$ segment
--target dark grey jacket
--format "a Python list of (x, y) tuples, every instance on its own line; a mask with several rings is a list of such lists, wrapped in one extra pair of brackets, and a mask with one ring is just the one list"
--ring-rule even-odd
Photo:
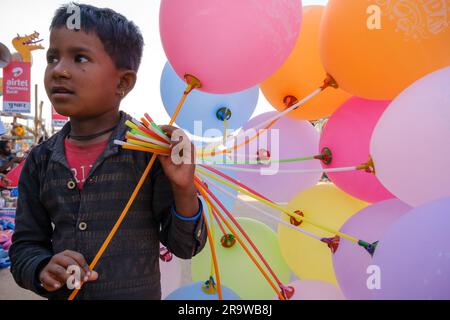
[[(67, 162), (64, 149), (64, 139), (70, 131), (70, 123), (66, 124), (61, 131), (32, 150), (24, 166), (19, 183), (19, 196), (16, 217), (16, 227), (10, 252), (12, 274), (19, 285), (51, 299), (66, 299), (71, 292), (65, 287), (53, 293), (48, 293), (40, 287), (37, 278), (39, 272), (54, 254), (67, 250), (79, 251), (90, 263), (120, 215), (150, 159), (151, 154), (123, 149), (112, 142), (116, 139), (123, 140), (127, 128), (123, 122), (131, 117), (122, 111), (120, 123), (113, 132), (105, 149), (92, 167), (82, 190), (75, 187), (75, 180)], [(157, 160), (118, 231), (95, 268), (100, 278), (94, 282), (86, 283), (77, 295), (77, 299), (161, 299), (159, 262), (160, 241), (179, 258), (189, 259), (204, 247), (207, 237), (203, 217), (193, 221), (181, 220), (173, 210), (173, 196), (169, 181), (163, 172), (160, 164)]]

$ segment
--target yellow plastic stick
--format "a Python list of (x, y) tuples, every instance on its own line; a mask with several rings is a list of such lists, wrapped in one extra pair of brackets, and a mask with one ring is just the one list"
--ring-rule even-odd
[(168, 151), (168, 148), (164, 147), (148, 142), (143, 142), (135, 139), (129, 138), (127, 138), (127, 143), (134, 145), (150, 148), (158, 150), (167, 151)]
[[(214, 237), (210, 232), (206, 217), (206, 215), (203, 211), (202, 215), (207, 227), (208, 237), (212, 258), (212, 268), (214, 268), (214, 272), (216, 276), (218, 294), (219, 300), (223, 300), (220, 276), (217, 258), (215, 250)], [(210, 220), (211, 222), (212, 228), (214, 228), (214, 220)], [(208, 207), (211, 205), (207, 202)], [(211, 274), (213, 273), (211, 269)], [(211, 215), (211, 210), (210, 213)]]

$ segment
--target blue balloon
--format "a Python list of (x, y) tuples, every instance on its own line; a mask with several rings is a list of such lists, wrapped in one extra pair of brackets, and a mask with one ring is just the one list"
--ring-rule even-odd
[[(188, 96), (176, 120), (176, 125), (198, 136), (219, 136), (223, 135), (224, 129), (224, 121), (219, 119), (229, 118), (227, 121), (227, 128), (236, 130), (242, 127), (250, 118), (256, 107), (259, 95), (259, 88), (256, 86), (236, 93), (226, 94), (212, 94), (194, 90)], [(162, 101), (167, 112), (172, 116), (186, 88), (186, 83), (176, 74), (171, 65), (167, 62), (165, 66), (161, 77), (160, 88)], [(201, 121), (201, 127), (194, 131), (194, 121)], [(211, 129), (218, 129), (214, 132), (204, 132)]]
[[(206, 293), (202, 290), (202, 286), (204, 282), (197, 282), (192, 284), (181, 287), (173, 292), (167, 296), (165, 300), (218, 300), (218, 294), (210, 294)], [(221, 285), (223, 300), (241, 300), (239, 296), (229, 289)]]

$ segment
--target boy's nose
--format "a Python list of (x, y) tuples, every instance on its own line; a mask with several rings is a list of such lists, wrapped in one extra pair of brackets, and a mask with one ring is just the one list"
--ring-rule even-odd
[(63, 78), (70, 79), (72, 76), (70, 70), (67, 65), (67, 64), (60, 62), (53, 68), (52, 76), (54, 79)]
[(53, 78), (56, 79), (63, 78), (70, 79), (72, 77), (69, 71), (67, 70), (63, 70), (59, 71), (54, 71), (53, 74)]

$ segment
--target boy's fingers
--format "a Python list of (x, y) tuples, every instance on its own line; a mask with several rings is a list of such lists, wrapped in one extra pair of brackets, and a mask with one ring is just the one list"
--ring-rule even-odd
[(70, 266), (75, 266), (80, 268), (80, 276), (83, 281), (87, 277), (88, 271), (79, 264), (79, 262), (74, 259), (70, 256), (66, 255), (59, 255), (56, 257), (55, 255), (54, 263), (64, 267), (66, 271)]
[(177, 127), (168, 125), (160, 125), (159, 127), (164, 131), (166, 132), (169, 137), (171, 137), (171, 136), (173, 132), (174, 131), (178, 129)]
[(82, 254), (74, 251), (68, 250), (67, 250), (63, 252), (66, 256), (68, 256), (76, 261), (79, 266), (87, 273), (89, 273), (89, 266), (84, 257)]
[(58, 290), (62, 285), (58, 280), (54, 279), (52, 275), (50, 273), (43, 271), (40, 277), (40, 280), (41, 284), (44, 288), (44, 289), (50, 292), (52, 292)]
[(52, 277), (53, 278), (61, 283), (65, 283), (67, 282), (67, 278), (71, 275), (67, 273), (67, 269), (57, 264), (50, 264), (47, 268), (47, 270), (46, 270)]
[(91, 271), (90, 275), (87, 281), (96, 281), (98, 278), (98, 273), (95, 271)]

